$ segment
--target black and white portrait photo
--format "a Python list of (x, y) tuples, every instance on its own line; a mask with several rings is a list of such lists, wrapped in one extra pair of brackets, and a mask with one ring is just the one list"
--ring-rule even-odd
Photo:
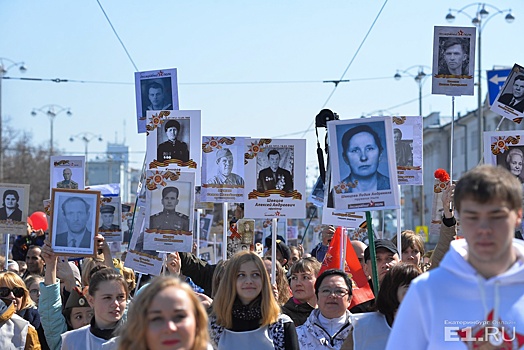
[[(116, 205), (105, 203), (100, 206), (100, 211), (99, 209), (100, 215), (99, 220), (100, 224), (99, 228), (99, 232), (114, 232), (121, 231), (121, 215)], [(116, 203), (119, 205), (121, 203)]]
[[(190, 231), (190, 226), (189, 209), (191, 205), (188, 200), (190, 196), (189, 192), (192, 190), (187, 182), (173, 182), (165, 187), (151, 191), (151, 210), (152, 214), (149, 219), (149, 229), (154, 230), (171, 230)], [(180, 200), (183, 196), (184, 200)]]
[(207, 184), (216, 185), (227, 185), (244, 186), (244, 179), (239, 175), (233, 172), (234, 165), (235, 163), (233, 154), (229, 148), (223, 148), (217, 150), (214, 155), (215, 162), (211, 164), (211, 168), (215, 168), (215, 175), (207, 180)]
[(162, 78), (142, 80), (141, 85), (143, 114), (145, 117), (147, 111), (173, 110), (173, 106), (171, 84), (171, 76)]
[(505, 87), (501, 95), (498, 99), (498, 102), (510, 107), (515, 110), (519, 112), (524, 112), (524, 73), (521, 73), (512, 78), (510, 82)]
[(52, 156), (50, 160), (50, 171), (51, 175), (50, 184), (50, 193), (53, 188), (64, 189), (83, 190), (85, 187), (85, 156)]
[(439, 75), (448, 75), (461, 76), (474, 74), (469, 70), (470, 54), (470, 38), (444, 37), (439, 38), (439, 49), (438, 72)]
[[(332, 159), (330, 170), (330, 177), (331, 181), (329, 194), (333, 199), (333, 208), (338, 210), (351, 211), (394, 209), (400, 205), (400, 199), (398, 193), (398, 182), (397, 169), (394, 149), (392, 117), (372, 117), (328, 122), (328, 133), (330, 148), (330, 155)], [(331, 208), (331, 199), (328, 198), (327, 206)]]
[(29, 205), (29, 184), (18, 184), (0, 183), (0, 194), (2, 201), (0, 208), (0, 233), (6, 233), (19, 235), (23, 235), (27, 234), (27, 228), (26, 224), (28, 215)]
[(98, 215), (100, 208), (100, 192), (96, 191), (78, 191), (53, 189), (52, 196), (52, 207), (51, 238), (52, 246), (55, 252), (65, 255), (93, 255), (95, 249), (94, 238), (97, 232), (98, 224)]
[(524, 174), (523, 170), (524, 162), (524, 146), (511, 146), (507, 152), (503, 153), (497, 155), (497, 164), (509, 170), (514, 176), (518, 178), (521, 183), (524, 183)]
[(451, 96), (474, 95), (474, 87), (476, 31), (476, 27), (466, 27), (434, 26), (433, 45), (432, 88), (432, 94), (439, 94)]
[(411, 138), (404, 137), (404, 133), (409, 130), (402, 131), (402, 127), (396, 125), (393, 130), (394, 136), (395, 149), (396, 159), (396, 165), (402, 167), (413, 166), (413, 139)]
[(373, 122), (349, 127), (340, 125), (337, 128), (337, 138), (339, 138), (339, 157), (343, 160), (339, 163), (341, 166), (339, 170), (343, 182), (348, 185), (345, 192), (349, 193), (368, 192), (386, 190), (391, 189), (390, 178), (390, 174), (387, 159), (387, 150), (383, 141), (385, 137), (384, 124), (379, 122)]
[(177, 69), (165, 69), (161, 70), (138, 72), (135, 73), (135, 87), (137, 119), (137, 128), (139, 133), (146, 133), (147, 111), (175, 110), (179, 110), (178, 96)]
[(294, 188), (293, 181), (293, 161), (294, 155), (293, 148), (268, 148), (266, 151), (257, 155), (257, 169), (258, 173), (257, 182), (257, 191), (262, 192), (270, 190), (280, 190), (286, 192), (292, 192)]
[(20, 196), (18, 190), (12, 189), (7, 189), (3, 191), (2, 198), (3, 199), (2, 203), (2, 207), (0, 207), (0, 220), (5, 220), (10, 219), (10, 220), (19, 222), (23, 220), (22, 219), (23, 213), (19, 206)]
[(157, 155), (156, 160), (162, 162), (172, 160), (178, 160), (186, 163), (189, 159), (189, 119), (167, 119), (159, 128), (157, 132)]

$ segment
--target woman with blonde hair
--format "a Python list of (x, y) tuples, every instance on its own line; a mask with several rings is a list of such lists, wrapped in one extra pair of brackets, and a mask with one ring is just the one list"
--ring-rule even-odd
[(176, 349), (185, 350), (205, 350), (209, 348), (208, 321), (207, 315), (201, 303), (189, 285), (173, 277), (157, 277), (138, 294), (131, 304), (128, 313), (128, 321), (120, 332), (120, 336), (117, 342), (120, 350), (134, 349), (141, 350)]
[(279, 349), (293, 350), (299, 348), (295, 327), (291, 319), (286, 315), (281, 315), (279, 306), (274, 296), (268, 275), (262, 260), (256, 253), (248, 251), (242, 251), (235, 254), (228, 262), (213, 302), (213, 311), (210, 317), (210, 335), (218, 349), (248, 349), (252, 350)]
[(40, 318), (38, 311), (22, 278), (16, 273), (8, 271), (0, 272), (0, 297), (5, 304), (9, 307), (12, 303), (14, 305), (15, 311), (18, 315), (27, 321), (37, 330), (39, 341), (44, 349), (48, 348)]

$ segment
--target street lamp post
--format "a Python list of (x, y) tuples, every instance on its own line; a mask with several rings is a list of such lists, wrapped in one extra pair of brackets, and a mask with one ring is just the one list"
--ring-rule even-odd
[[(482, 134), (484, 130), (484, 113), (482, 103), (482, 86), (481, 81), (482, 67), (481, 62), (482, 44), (481, 40), (482, 36), (482, 32), (488, 21), (497, 15), (506, 13), (505, 19), (507, 23), (512, 23), (515, 19), (510, 9), (501, 10), (490, 4), (478, 2), (480, 3), (473, 3), (465, 6), (459, 10), (453, 9), (449, 9), (449, 11), (445, 18), (450, 23), (454, 21), (456, 17), (453, 13), (462, 14), (471, 19), (472, 24), (477, 27), (478, 37), (477, 47), (478, 47), (477, 59), (478, 65), (477, 95), (479, 122), (478, 121), (479, 129), (479, 160), (482, 160), (483, 144), (483, 139)], [(472, 16), (466, 12), (466, 9), (476, 6), (476, 11), (474, 16)], [(488, 9), (496, 11), (490, 15)]]
[[(419, 94), (419, 116), (423, 116), (422, 109), (422, 90), (423, 84), (428, 76), (424, 71), (424, 67), (431, 71), (430, 67), (422, 65), (415, 65), (403, 70), (398, 70), (394, 76), (395, 80), (399, 80), (402, 78), (402, 74), (406, 74), (414, 79), (418, 86)], [(424, 217), (425, 207), (424, 198), (425, 200), (424, 191), (424, 186), (420, 186), (420, 225), (423, 226), (424, 224)], [(417, 68), (417, 75), (410, 72), (415, 68)]]
[[(394, 76), (395, 80), (399, 80), (402, 78), (402, 74), (405, 74), (413, 78), (418, 85), (419, 89), (419, 115), (422, 116), (422, 90), (423, 84), (425, 80), (428, 76), (424, 71), (424, 67), (431, 71), (430, 67), (422, 65), (416, 65), (408, 68), (404, 70), (398, 70)], [(416, 75), (410, 72), (414, 68), (418, 68)]]
[(1, 100), (2, 94), (2, 82), (5, 75), (11, 68), (15, 67), (19, 67), (20, 72), (25, 73), (27, 69), (24, 62), (15, 62), (9, 59), (5, 58), (0, 58), (0, 182), (3, 182), (4, 178), (4, 161), (3, 138), (2, 134), (3, 126), (2, 120), (3, 120), (1, 105), (2, 106)]
[(55, 104), (49, 104), (51, 105), (46, 105), (39, 108), (34, 108), (31, 112), (31, 116), (37, 116), (38, 112), (44, 114), (48, 116), (50, 123), (50, 155), (53, 155), (53, 149), (54, 143), (53, 139), (54, 129), (54, 120), (56, 116), (65, 111), (68, 117), (72, 115), (70, 108), (66, 108)]
[(87, 186), (88, 183), (88, 164), (87, 160), (88, 156), (88, 149), (89, 143), (93, 140), (98, 139), (99, 143), (103, 141), (101, 135), (97, 135), (90, 132), (84, 132), (77, 134), (70, 137), (70, 142), (72, 142), (76, 139), (78, 139), (84, 142), (85, 164), (85, 170), (86, 178), (85, 182)]

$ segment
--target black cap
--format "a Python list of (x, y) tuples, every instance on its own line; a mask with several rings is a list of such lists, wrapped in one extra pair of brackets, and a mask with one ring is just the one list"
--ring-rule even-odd
[(100, 213), (109, 213), (114, 214), (116, 208), (113, 206), (109, 205), (105, 205), (100, 208)]
[[(277, 240), (276, 249), (281, 253), (283, 258), (287, 260), (289, 263), (291, 256), (291, 251), (289, 247), (285, 244), (282, 236), (278, 235), (277, 236)], [(265, 238), (266, 247), (270, 248), (272, 243), (272, 241), (271, 236)]]
[(171, 119), (169, 119), (166, 123), (164, 129), (165, 127), (165, 131), (167, 131), (167, 129), (171, 127), (175, 127), (179, 132), (180, 130), (180, 124), (177, 120)]
[[(384, 248), (395, 254), (399, 255), (397, 248), (391, 241), (384, 239), (378, 239), (374, 241), (375, 249), (376, 251), (380, 248)], [(367, 247), (364, 252), (364, 261), (366, 262), (371, 259), (370, 258), (370, 252), (369, 247)]]

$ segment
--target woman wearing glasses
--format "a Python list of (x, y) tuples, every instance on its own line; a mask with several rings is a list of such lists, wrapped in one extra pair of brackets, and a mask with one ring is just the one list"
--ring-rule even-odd
[(298, 338), (301, 350), (327, 349), (340, 349), (344, 341), (352, 328), (350, 318), (351, 314), (348, 310), (352, 297), (352, 286), (350, 278), (342, 270), (331, 269), (325, 271), (317, 277), (315, 284), (315, 293), (317, 297), (318, 308), (312, 311), (306, 322), (301, 326), (297, 327)]
[(48, 349), (47, 343), (45, 337), (43, 328), (40, 320), (40, 316), (36, 307), (30, 296), (30, 294), (23, 281), (16, 273), (8, 271), (0, 273), (0, 298), (7, 306), (14, 305), (15, 311), (18, 315), (27, 321), (37, 330), (39, 342), (42, 346), (42, 349)]

